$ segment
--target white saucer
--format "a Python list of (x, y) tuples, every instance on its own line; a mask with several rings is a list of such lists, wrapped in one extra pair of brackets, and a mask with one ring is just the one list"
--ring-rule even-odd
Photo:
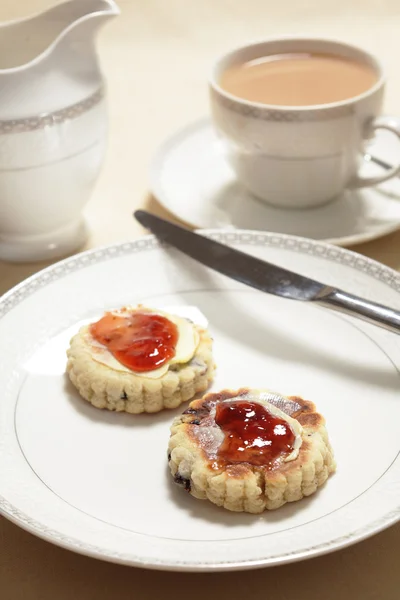
[[(153, 162), (151, 172), (151, 191), (166, 209), (181, 220), (196, 228), (237, 228), (268, 231), (297, 235), (340, 245), (348, 245), (375, 239), (400, 228), (400, 178), (395, 178), (378, 187), (346, 192), (339, 198), (327, 205), (311, 209), (278, 209), (261, 202), (244, 189), (236, 180), (234, 174), (223, 158), (220, 146), (209, 119), (204, 119), (185, 128), (166, 141), (159, 150)], [(392, 133), (382, 132), (368, 149), (372, 154), (393, 164), (399, 162), (400, 152), (398, 142)], [(363, 174), (380, 173), (382, 168), (366, 161)]]

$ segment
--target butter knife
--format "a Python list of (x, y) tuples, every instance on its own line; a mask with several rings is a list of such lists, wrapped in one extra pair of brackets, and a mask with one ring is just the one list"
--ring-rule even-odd
[(160, 218), (146, 211), (139, 210), (134, 213), (136, 220), (163, 241), (176, 248), (197, 261), (214, 270), (233, 279), (264, 292), (285, 298), (302, 301), (308, 301), (364, 320), (396, 333), (400, 334), (400, 311), (385, 306), (362, 298), (337, 288), (319, 282), (260, 259)]

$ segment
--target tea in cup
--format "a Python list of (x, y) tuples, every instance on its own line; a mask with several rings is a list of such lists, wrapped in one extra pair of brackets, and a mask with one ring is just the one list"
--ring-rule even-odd
[(345, 189), (375, 185), (400, 173), (400, 164), (378, 176), (364, 177), (359, 174), (363, 158), (364, 145), (378, 128), (387, 129), (400, 138), (400, 121), (386, 116), (380, 116), (385, 82), (383, 70), (378, 60), (367, 52), (349, 44), (324, 39), (294, 38), (273, 39), (234, 50), (217, 61), (210, 82), (212, 116), (216, 130), (221, 137), (226, 155), (241, 183), (257, 197), (276, 206), (292, 208), (304, 208), (324, 204), (341, 194)]

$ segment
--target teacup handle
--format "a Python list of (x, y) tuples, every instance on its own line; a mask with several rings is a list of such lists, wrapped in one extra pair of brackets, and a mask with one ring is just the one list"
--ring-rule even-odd
[[(395, 176), (400, 174), (400, 161), (398, 164), (380, 175), (367, 177), (356, 176), (351, 182), (351, 188), (359, 188), (378, 184), (388, 180)], [(380, 116), (373, 120), (369, 125), (370, 129), (373, 131), (380, 129), (384, 129), (393, 133), (400, 139), (400, 124), (399, 120), (389, 116)]]

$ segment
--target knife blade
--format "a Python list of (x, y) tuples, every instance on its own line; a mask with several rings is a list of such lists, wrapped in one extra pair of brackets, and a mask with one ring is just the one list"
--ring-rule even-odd
[(206, 266), (228, 277), (264, 292), (288, 299), (311, 302), (364, 320), (399, 334), (400, 330), (400, 311), (368, 300), (278, 266), (189, 230), (143, 210), (138, 210), (133, 214), (137, 221), (163, 241)]

